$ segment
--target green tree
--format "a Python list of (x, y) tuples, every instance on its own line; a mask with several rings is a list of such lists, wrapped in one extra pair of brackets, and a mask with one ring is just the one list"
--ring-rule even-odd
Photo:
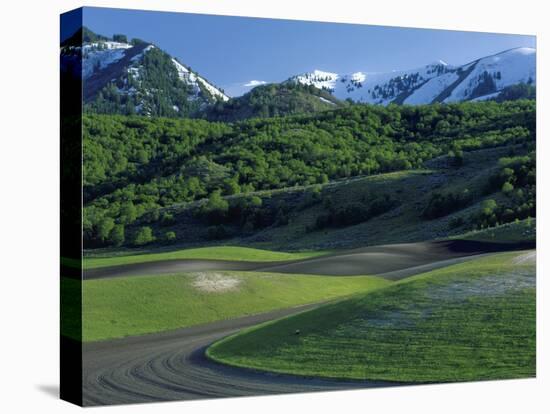
[(514, 177), (514, 170), (511, 168), (505, 167), (507, 168), (503, 168), (500, 174), (501, 177), (503, 181), (512, 181)]
[(482, 208), (482, 213), (486, 216), (490, 216), (493, 214), (497, 207), (497, 203), (496, 201), (492, 199), (488, 199), (488, 200), (483, 201), (481, 208)]
[(464, 158), (463, 151), (459, 149), (454, 149), (450, 151), (449, 150), (448, 156), (450, 159), (451, 163), (454, 167), (458, 167), (462, 166), (464, 162)]
[(161, 221), (162, 225), (167, 226), (173, 223), (174, 222), (174, 218), (173, 214), (166, 212), (164, 212), (161, 217)]
[(262, 206), (262, 200), (260, 197), (256, 196), (252, 196), (249, 200), (249, 206), (256, 208), (258, 208)]
[(135, 235), (134, 240), (134, 245), (139, 246), (147, 244), (153, 242), (155, 239), (151, 228), (147, 226), (144, 226), (139, 229)]
[(228, 179), (224, 181), (224, 192), (226, 195), (230, 195), (239, 194), (241, 190), (239, 185), (237, 181), (234, 179)]
[(510, 193), (514, 190), (514, 186), (509, 182), (505, 182), (502, 187), (502, 192), (507, 195), (512, 194)]
[(169, 231), (165, 233), (164, 238), (165, 241), (170, 242), (176, 240), (176, 233), (173, 231)]
[(109, 237), (115, 225), (115, 223), (113, 219), (109, 217), (106, 217), (101, 220), (98, 225), (97, 231), (98, 237), (102, 242), (106, 242), (109, 241)]
[(126, 43), (128, 42), (127, 37), (126, 35), (122, 34), (114, 34), (113, 37), (113, 41), (117, 42)]
[(135, 206), (132, 202), (127, 202), (122, 205), (122, 206), (120, 210), (120, 219), (121, 223), (126, 224), (130, 224), (134, 222), (137, 218), (137, 210)]
[(229, 208), (229, 204), (221, 195), (221, 190), (214, 190), (211, 194), (206, 204), (202, 208), (202, 214), (206, 216), (208, 220), (214, 223), (218, 223), (222, 221), (225, 217), (227, 213)]
[(149, 156), (146, 150), (141, 150), (139, 151), (138, 151), (136, 159), (137, 159), (137, 161), (143, 164), (147, 163), (149, 160)]
[(113, 228), (111, 232), (110, 238), (112, 242), (115, 246), (120, 246), (124, 244), (125, 238), (125, 228), (123, 224), (118, 224), (113, 227)]

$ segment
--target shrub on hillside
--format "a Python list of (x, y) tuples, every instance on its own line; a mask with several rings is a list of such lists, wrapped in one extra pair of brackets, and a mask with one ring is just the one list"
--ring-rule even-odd
[(353, 202), (340, 207), (333, 207), (331, 203), (329, 212), (318, 216), (315, 223), (315, 229), (321, 229), (329, 227), (343, 227), (358, 224), (369, 220), (374, 217), (384, 213), (396, 207), (399, 203), (397, 200), (393, 199), (387, 194), (374, 200), (370, 204), (358, 202)]
[(433, 219), (445, 216), (451, 213), (462, 209), (472, 203), (473, 197), (469, 190), (467, 189), (460, 192), (450, 192), (448, 193), (434, 192), (431, 197), (427, 205), (423, 211), (422, 216), (427, 219)]
[(134, 237), (133, 244), (137, 246), (141, 246), (152, 242), (155, 240), (151, 227), (145, 226), (140, 228), (137, 232)]

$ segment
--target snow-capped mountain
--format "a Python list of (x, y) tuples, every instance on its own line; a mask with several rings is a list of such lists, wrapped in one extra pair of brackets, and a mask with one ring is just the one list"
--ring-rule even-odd
[(94, 33), (85, 28), (62, 45), (62, 69), (64, 59), (68, 61), (81, 59), (81, 71), (83, 82), (83, 95), (85, 104), (91, 109), (99, 112), (171, 116), (185, 116), (212, 103), (229, 100), (224, 92), (180, 62), (153, 44), (136, 39), (129, 42), (125, 36), (119, 35), (112, 39)]
[[(216, 119), (233, 119), (236, 108), (239, 115), (270, 113), (270, 107), (278, 114), (302, 112), (309, 108), (319, 109), (318, 100), (327, 106), (335, 104), (332, 100), (308, 90), (264, 89), (246, 99), (233, 98), (232, 105), (220, 105), (230, 99), (221, 89), (154, 44), (137, 39), (128, 40), (125, 35), (115, 35), (111, 38), (94, 33), (85, 27), (61, 44), (61, 73), (71, 74), (73, 78), (83, 82), (83, 98), (86, 111), (106, 113), (177, 117), (202, 117), (215, 112)], [(318, 88), (331, 93), (336, 101), (350, 99), (355, 102), (385, 105), (392, 103), (401, 104), (427, 104), (441, 102), (446, 103), (492, 99), (516, 99), (523, 96), (521, 90), (533, 93), (533, 89), (525, 86), (536, 84), (536, 50), (531, 48), (515, 48), (458, 66), (449, 65), (441, 60), (416, 69), (379, 73), (366, 71), (344, 74), (317, 70), (290, 78), (279, 86), (297, 84)], [(508, 87), (520, 84), (525, 84), (517, 89)], [(232, 114), (219, 114), (226, 110)], [(243, 108), (246, 103), (252, 107)]]
[(338, 99), (351, 99), (357, 102), (386, 105), (390, 103), (405, 104), (425, 104), (439, 102), (445, 103), (495, 98), (505, 87), (518, 84), (536, 84), (536, 50), (531, 48), (517, 48), (482, 58), (460, 66), (451, 66), (441, 60), (417, 69), (384, 73), (358, 72), (351, 74), (341, 74), (317, 70), (290, 78), (289, 81), (313, 86), (330, 91)]

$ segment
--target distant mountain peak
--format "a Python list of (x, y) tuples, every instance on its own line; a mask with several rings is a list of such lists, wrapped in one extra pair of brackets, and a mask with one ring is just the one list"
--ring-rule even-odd
[(186, 116), (216, 101), (227, 101), (229, 97), (207, 80), (152, 43), (138, 39), (128, 40), (125, 35), (114, 35), (110, 37), (99, 35), (84, 26), (62, 44), (62, 59), (82, 59), (82, 76), (84, 84), (84, 100), (89, 110), (101, 112), (163, 116)]
[(419, 68), (408, 70), (397, 70), (385, 73), (364, 71), (346, 74), (318, 70), (291, 77), (289, 81), (311, 86), (330, 91), (337, 99), (351, 99), (357, 102), (386, 105), (390, 103), (404, 104), (426, 104), (436, 102), (455, 102), (494, 97), (507, 87), (518, 84), (536, 84), (536, 50), (528, 47), (520, 47), (501, 52), (497, 54), (480, 58), (472, 62), (455, 67), (440, 59)]
[[(249, 81), (246, 86), (260, 89), (248, 96), (231, 99), (219, 88), (177, 58), (170, 55), (153, 43), (139, 39), (128, 39), (123, 33), (109, 37), (95, 33), (87, 27), (83, 27), (61, 43), (61, 70), (83, 79), (83, 93), (86, 110), (93, 112), (175, 117), (203, 116), (210, 113), (214, 118), (236, 120), (254, 116), (277, 116), (318, 111), (344, 104), (345, 100), (378, 105), (447, 103), (496, 99), (500, 96), (520, 96), (522, 87), (532, 90), (536, 82), (536, 49), (528, 47), (513, 48), (460, 65), (451, 65), (440, 59), (418, 68), (385, 72), (359, 70), (349, 73), (339, 73), (319, 68), (292, 77), (275, 87), (258, 80)], [(302, 90), (288, 88), (290, 84), (305, 86)], [(523, 85), (511, 92), (508, 88)], [(231, 113), (222, 115), (221, 109)], [(221, 105), (229, 101), (230, 105)]]

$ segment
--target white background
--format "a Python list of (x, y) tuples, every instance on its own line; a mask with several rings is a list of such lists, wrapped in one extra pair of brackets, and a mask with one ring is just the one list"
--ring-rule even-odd
[[(0, 253), (0, 336), (0, 410), (5, 413), (58, 413), (75, 412), (78, 408), (58, 399), (58, 332), (59, 178), (58, 77), (59, 13), (83, 5), (80, 1), (58, 0), (41, 1), (8, 0), (1, 2), (0, 25)], [(84, 5), (196, 12), (416, 27), (537, 34), (538, 64), (538, 221), (538, 379), (407, 387), (400, 388), (189, 402), (177, 402), (101, 408), (116, 413), (214, 412), (265, 413), (297, 412), (426, 413), (528, 413), (548, 411), (550, 390), (548, 352), (549, 345), (548, 330), (548, 282), (545, 273), (549, 264), (547, 244), (542, 236), (548, 235), (548, 215), (541, 214), (548, 205), (546, 201), (549, 166), (543, 161), (549, 156), (548, 133), (549, 37), (548, 11), (544, 9), (544, 1), (443, 0), (383, 1), (229, 0), (184, 0), (98, 1), (88, 0)]]

